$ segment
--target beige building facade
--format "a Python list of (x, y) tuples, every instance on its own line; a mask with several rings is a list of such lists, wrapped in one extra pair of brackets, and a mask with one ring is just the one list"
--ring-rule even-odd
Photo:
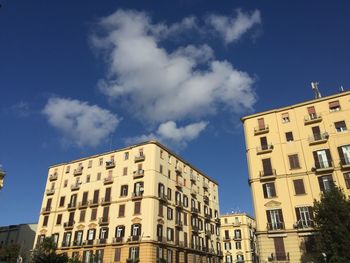
[(17, 244), (20, 248), (19, 253), (25, 263), (30, 261), (30, 251), (32, 250), (34, 243), (37, 228), (37, 224), (20, 224), (16, 225), (2, 226), (0, 228), (0, 248), (2, 248), (13, 244)]
[(300, 262), (301, 256), (308, 248), (305, 244), (313, 240), (313, 201), (320, 198), (321, 193), (331, 188), (334, 183), (344, 189), (346, 195), (350, 195), (350, 135), (349, 131), (350, 123), (350, 92), (342, 92), (331, 96), (320, 98), (281, 108), (255, 114), (241, 118), (244, 126), (246, 145), (246, 150), (249, 172), (249, 181), (252, 193), (257, 224), (257, 242), (261, 262)]
[(232, 213), (230, 214), (226, 214), (221, 216), (221, 235), (223, 255), (224, 255), (223, 260), (224, 263), (243, 262), (257, 262), (256, 246), (256, 242), (255, 233), (256, 224), (254, 219), (248, 215), (244, 213)]
[(60, 253), (67, 253), (69, 257), (77, 257), (88, 263), (93, 257), (95, 262), (140, 262), (144, 263), (167, 262), (220, 262), (221, 248), (220, 242), (218, 185), (216, 182), (156, 141), (150, 141), (144, 143), (62, 164), (54, 165), (49, 168), (46, 188), (43, 199), (41, 213), (39, 219), (36, 243), (40, 243), (44, 237), (53, 237)]

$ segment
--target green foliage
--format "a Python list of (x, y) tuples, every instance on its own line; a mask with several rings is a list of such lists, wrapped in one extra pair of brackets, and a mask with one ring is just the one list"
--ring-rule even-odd
[(0, 249), (0, 261), (8, 262), (9, 263), (16, 262), (17, 258), (19, 254), (20, 248), (20, 246), (16, 244), (12, 244), (10, 245), (5, 246), (1, 248)]
[(350, 202), (339, 187), (334, 186), (331, 190), (322, 194), (320, 201), (314, 201), (314, 206), (316, 229), (318, 232), (313, 248), (315, 251), (315, 256), (317, 253), (317, 260), (313, 262), (325, 262), (322, 253), (325, 253), (327, 257), (326, 261), (331, 263), (350, 262)]

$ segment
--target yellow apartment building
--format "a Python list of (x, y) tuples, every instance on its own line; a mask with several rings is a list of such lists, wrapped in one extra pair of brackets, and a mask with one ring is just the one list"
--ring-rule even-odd
[(221, 235), (222, 241), (223, 259), (224, 263), (242, 262), (257, 262), (256, 260), (257, 254), (256, 256), (255, 232), (256, 224), (254, 219), (248, 215), (244, 213), (233, 213), (229, 214), (221, 215)]
[(216, 182), (156, 141), (150, 141), (125, 148), (49, 167), (48, 176), (36, 236), (36, 244), (40, 243), (44, 237), (52, 236), (57, 245), (59, 253), (66, 253), (70, 257), (77, 257), (88, 263), (93, 257), (95, 262), (134, 262), (149, 263), (162, 262), (203, 262), (207, 263), (220, 262), (221, 255), (218, 186)]
[(326, 191), (331, 188), (334, 183), (344, 189), (346, 194), (350, 195), (350, 134), (348, 130), (350, 126), (350, 92), (342, 92), (331, 96), (320, 98), (281, 108), (254, 114), (241, 118), (244, 126), (246, 145), (246, 150), (249, 172), (249, 180), (253, 198), (257, 227), (257, 245), (261, 262), (300, 262), (302, 252), (309, 250), (304, 241), (313, 240), (313, 199), (319, 199), (321, 192)]

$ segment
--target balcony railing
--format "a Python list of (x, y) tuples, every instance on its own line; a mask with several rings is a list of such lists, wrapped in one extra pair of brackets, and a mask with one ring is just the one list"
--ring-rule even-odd
[(175, 227), (181, 229), (183, 228), (183, 222), (179, 221), (176, 221), (175, 223)]
[(199, 232), (199, 227), (197, 226), (192, 226), (192, 232), (197, 232), (195, 233)]
[(211, 215), (209, 214), (205, 214), (204, 216), (205, 220), (210, 221), (211, 219)]
[(270, 231), (280, 230), (284, 230), (285, 228), (284, 222), (276, 222), (272, 223), (267, 223), (267, 229)]
[(207, 237), (211, 237), (212, 234), (210, 230), (206, 230), (205, 233), (206, 238)]
[(69, 222), (65, 222), (63, 225), (66, 231), (67, 230), (72, 229), (74, 226), (75, 222), (73, 221), (67, 221)]
[(143, 196), (143, 191), (138, 191), (140, 192), (133, 192), (132, 194), (132, 198), (133, 200), (137, 199), (141, 199)]
[(305, 125), (314, 123), (322, 121), (322, 117), (321, 115), (316, 113), (311, 113), (313, 114), (306, 115), (304, 119), (304, 123)]
[(58, 176), (58, 173), (56, 172), (54, 173), (49, 176), (49, 180), (52, 181), (57, 180)]
[(139, 242), (141, 239), (142, 238), (138, 235), (134, 235), (136, 236), (131, 236), (128, 238), (128, 242)]
[(315, 164), (314, 170), (317, 172), (323, 172), (332, 171), (334, 169), (333, 162), (334, 161), (329, 160), (327, 161), (316, 161)]
[(99, 225), (105, 225), (109, 224), (109, 217), (103, 217), (99, 218)]
[(203, 188), (206, 190), (208, 190), (209, 186), (208, 183), (204, 182), (203, 183)]
[(259, 172), (260, 177), (272, 177), (276, 176), (276, 169), (271, 169), (267, 170), (260, 171), (260, 174)]
[(124, 243), (124, 237), (114, 237), (112, 241), (114, 244), (119, 244)]
[(99, 205), (99, 204), (98, 200), (90, 200), (89, 203), (89, 207), (94, 207)]
[(272, 152), (273, 148), (274, 148), (272, 144), (266, 144), (268, 145), (263, 145), (259, 146), (255, 149), (257, 149), (257, 154), (260, 154)]
[(83, 244), (82, 240), (74, 240), (72, 244), (72, 246), (78, 247), (83, 245)]
[(55, 189), (47, 189), (46, 192), (47, 195), (53, 195), (55, 193)]
[(71, 189), (72, 191), (79, 190), (81, 185), (81, 182), (77, 182), (77, 183), (71, 185)]
[(163, 243), (167, 243), (167, 238), (164, 236), (157, 236), (157, 241)]
[(178, 166), (175, 167), (175, 171), (177, 174), (181, 174), (182, 172), (182, 167)]
[(197, 214), (199, 213), (199, 209), (194, 207), (192, 207), (191, 210), (192, 213)]
[(204, 194), (203, 199), (205, 203), (209, 203), (209, 197), (205, 195)]
[(41, 214), (42, 213), (43, 214), (47, 214), (51, 212), (51, 207), (46, 207), (42, 208)]
[(113, 177), (111, 176), (107, 176), (109, 177), (105, 177), (104, 180), (104, 184), (107, 185), (105, 184), (109, 184), (113, 183)]
[(126, 263), (138, 263), (141, 261), (137, 258), (128, 258), (127, 260), (126, 258)]
[(349, 169), (350, 167), (350, 157), (343, 157), (345, 158), (341, 158), (340, 161), (340, 165), (342, 169)]
[(133, 177), (134, 179), (143, 177), (144, 175), (144, 170), (143, 169), (139, 169), (133, 172)]
[(74, 173), (74, 176), (82, 175), (83, 167), (81, 167), (83, 166), (79, 167), (76, 169), (75, 168), (73, 175)]
[(314, 221), (310, 219), (311, 220), (300, 220), (296, 222), (293, 226), (294, 226), (294, 228), (300, 229), (304, 229), (313, 228), (315, 226)]
[(168, 202), (168, 199), (166, 194), (164, 193), (160, 193), (159, 192), (158, 197), (161, 201)]
[(78, 207), (77, 206), (76, 202), (71, 202), (73, 203), (68, 203), (67, 208), (69, 210), (74, 210)]
[(283, 252), (285, 253), (271, 253), (271, 257), (270, 255), (269, 260), (271, 262), (288, 261), (290, 260), (289, 253)]
[(222, 241), (228, 241), (232, 239), (228, 236), (224, 236), (222, 239), (224, 240)]
[(140, 162), (145, 160), (145, 155), (144, 154), (140, 154), (134, 157), (134, 162)]
[(310, 136), (309, 137), (309, 143), (310, 145), (315, 144), (327, 142), (328, 138), (329, 138), (329, 134), (326, 132), (322, 133), (316, 133)]
[(235, 240), (241, 240), (242, 238), (240, 235), (236, 235), (232, 238)]
[(110, 197), (108, 198), (101, 198), (101, 205), (107, 205), (111, 203), (111, 198)]
[(260, 135), (258, 134), (268, 133), (269, 131), (269, 127), (268, 125), (264, 125), (264, 126), (254, 128), (254, 135)]
[(70, 242), (62, 241), (61, 246), (62, 248), (67, 247), (71, 246), (70, 245)]
[(81, 208), (86, 208), (88, 205), (88, 201), (81, 201), (80, 203), (79, 201), (78, 207)]
[(106, 161), (106, 169), (114, 168), (115, 166), (115, 161), (113, 160), (109, 160), (111, 161)]
[(179, 180), (177, 181), (176, 182), (176, 187), (178, 188), (182, 188), (183, 186), (183, 182)]
[(190, 180), (194, 183), (196, 183), (197, 179), (195, 175), (194, 174), (190, 174)]

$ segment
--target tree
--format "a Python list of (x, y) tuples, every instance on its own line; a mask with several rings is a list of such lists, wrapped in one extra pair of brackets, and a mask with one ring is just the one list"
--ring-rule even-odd
[(16, 244), (12, 244), (5, 246), (1, 248), (0, 249), (0, 261), (12, 263), (10, 262), (16, 262), (17, 258), (19, 254), (20, 248), (20, 246)]
[[(350, 262), (350, 202), (340, 188), (334, 185), (331, 190), (324, 192), (321, 196), (320, 201), (314, 201), (315, 223), (315, 228), (318, 233), (316, 236), (316, 243), (314, 247), (318, 252), (318, 261), (323, 262), (327, 261), (331, 263)], [(326, 260), (322, 255), (323, 252), (326, 256)]]
[(33, 253), (33, 258), (32, 262), (35, 263), (67, 263), (69, 259), (68, 259), (67, 255), (63, 254), (57, 254), (56, 251), (56, 245), (54, 242), (53, 238), (49, 237), (47, 237), (40, 243), (38, 247)]

